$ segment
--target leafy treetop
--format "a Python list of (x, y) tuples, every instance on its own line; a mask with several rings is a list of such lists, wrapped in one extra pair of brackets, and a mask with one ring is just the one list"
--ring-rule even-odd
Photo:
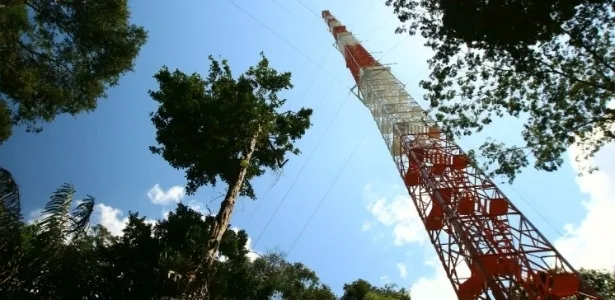
[[(294, 142), (301, 137), (310, 126), (310, 117), (313, 110), (303, 108), (296, 112), (287, 111), (282, 113), (278, 111), (287, 100), (278, 97), (278, 92), (292, 88), (290, 72), (280, 73), (270, 67), (267, 58), (261, 52), (261, 61), (235, 80), (226, 60), (218, 61), (210, 56), (210, 67), (208, 77), (204, 79), (198, 74), (187, 75), (177, 70), (171, 73), (165, 66), (154, 76), (160, 84), (160, 90), (149, 92), (152, 98), (160, 104), (156, 112), (151, 113), (152, 120), (157, 130), (156, 139), (160, 146), (150, 146), (152, 153), (159, 154), (175, 168), (186, 170), (187, 186), (187, 193), (192, 194), (201, 186), (210, 184), (214, 186), (219, 178), (233, 187), (241, 168), (247, 166), (248, 170), (245, 183), (242, 187), (241, 195), (255, 199), (255, 194), (249, 180), (265, 173), (267, 168), (275, 170), (284, 165), (286, 152), (298, 154), (299, 150), (294, 146)], [(243, 161), (243, 155), (248, 151), (251, 139), (258, 135), (256, 149), (250, 162)]]
[(442, 34), (460, 39), (474, 47), (482, 47), (488, 49), (494, 47), (498, 49), (513, 52), (526, 48), (539, 42), (545, 42), (550, 40), (555, 36), (562, 34), (561, 24), (570, 20), (575, 14), (578, 5), (605, 2), (601, 0), (527, 0), (499, 1), (477, 0), (460, 1), (448, 0), (431, 1), (442, 14)]
[(409, 291), (403, 288), (397, 289), (396, 285), (388, 284), (383, 287), (377, 287), (362, 279), (359, 279), (349, 284), (345, 284), (343, 288), (344, 289), (344, 293), (340, 299), (343, 300), (411, 300)]
[(27, 0), (29, 1), (10, 1), (0, 8), (0, 101), (0, 144), (9, 138), (13, 126), (24, 125), (28, 131), (40, 132), (39, 123), (52, 121), (58, 113), (75, 115), (81, 112), (95, 110), (98, 99), (106, 96), (105, 91), (108, 87), (117, 85), (121, 75), (132, 70), (135, 58), (146, 41), (147, 35), (144, 29), (129, 22), (130, 12), (126, 0), (70, 1)]

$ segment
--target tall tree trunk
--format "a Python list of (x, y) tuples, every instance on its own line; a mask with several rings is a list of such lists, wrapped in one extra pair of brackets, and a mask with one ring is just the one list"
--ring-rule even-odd
[(215, 271), (213, 267), (217, 257), (216, 256), (222, 238), (228, 227), (236, 201), (239, 195), (247, 174), (248, 168), (256, 148), (257, 141), (262, 131), (259, 129), (252, 139), (248, 149), (242, 158), (247, 164), (241, 166), (237, 176), (230, 184), (224, 199), (221, 204), (220, 209), (217, 215), (207, 243), (205, 263), (204, 265), (205, 273), (205, 281), (199, 292), (199, 299), (209, 299), (209, 285)]

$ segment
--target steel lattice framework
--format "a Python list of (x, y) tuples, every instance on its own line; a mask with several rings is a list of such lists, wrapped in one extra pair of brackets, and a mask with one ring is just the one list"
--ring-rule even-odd
[[(601, 299), (590, 287), (583, 283), (579, 274), (561, 255), (553, 246), (507, 198), (487, 176), (472, 164), (459, 146), (445, 136), (419, 105), (406, 91), (402, 83), (390, 72), (390, 68), (382, 65), (368, 53), (349, 31), (328, 11), (323, 11), (322, 15), (336, 41), (336, 46), (345, 58), (346, 65), (355, 80), (359, 98), (371, 112), (386, 144), (396, 164), (442, 264), (459, 299)], [(462, 269), (467, 270), (468, 276), (460, 274)]]

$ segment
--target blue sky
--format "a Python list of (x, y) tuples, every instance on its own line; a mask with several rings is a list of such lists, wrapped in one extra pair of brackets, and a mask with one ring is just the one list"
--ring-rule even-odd
[[(111, 215), (122, 219), (130, 209), (154, 219), (175, 206), (153, 204), (147, 194), (157, 183), (163, 192), (184, 184), (183, 173), (173, 169), (160, 157), (149, 153), (148, 146), (153, 145), (155, 132), (147, 114), (156, 108), (146, 91), (157, 88), (152, 75), (163, 65), (189, 73), (207, 71), (209, 54), (226, 58), (237, 75), (258, 61), (260, 51), (264, 51), (276, 69), (292, 72), (295, 89), (285, 94), (291, 108), (306, 106), (314, 108), (313, 126), (299, 144), (304, 154), (292, 158), (277, 183), (271, 174), (256, 180), (258, 202), (242, 199), (237, 206), (232, 225), (247, 230), (257, 251), (277, 248), (287, 252), (297, 239), (288, 259), (303, 262), (316, 271), (323, 281), (339, 293), (344, 283), (361, 277), (379, 285), (386, 281), (408, 287), (423, 277), (433, 276), (435, 271), (429, 263), (434, 254), (429, 244), (417, 242), (424, 233), (404, 195), (396, 169), (366, 108), (354, 97), (347, 98), (349, 88), (354, 84), (341, 55), (332, 46), (334, 40), (319, 15), (323, 9), (329, 9), (383, 63), (392, 63), (393, 72), (407, 85), (409, 93), (418, 100), (423, 98), (417, 83), (428, 75), (426, 59), (431, 56), (420, 39), (393, 34), (398, 21), (382, 0), (350, 1), (304, 0), (303, 5), (298, 1), (261, 0), (257, 1), (233, 0), (243, 11), (228, 1), (132, 1), (133, 21), (149, 30), (149, 40), (137, 60), (135, 70), (122, 78), (119, 86), (109, 90), (107, 99), (101, 101), (97, 111), (75, 117), (60, 116), (39, 135), (28, 134), (19, 129), (0, 150), (0, 164), (11, 171), (22, 188), (24, 215), (41, 208), (50, 194), (63, 182), (73, 182), (80, 195), (91, 194), (110, 211), (120, 209), (124, 215)], [(567, 162), (563, 169), (555, 174), (526, 170), (513, 187), (501, 187), (551, 241), (557, 240), (566, 223), (578, 224), (586, 216), (581, 201), (587, 197), (580, 192), (572, 166)], [(459, 142), (466, 149), (477, 146), (482, 138), (489, 136), (513, 143), (520, 140), (519, 122), (511, 119), (496, 123), (481, 135)], [(223, 192), (223, 187), (200, 189), (195, 196), (181, 198), (185, 202), (217, 209), (220, 201), (213, 198)], [(393, 208), (407, 208), (401, 216), (396, 209), (374, 212), (374, 206), (379, 200)]]

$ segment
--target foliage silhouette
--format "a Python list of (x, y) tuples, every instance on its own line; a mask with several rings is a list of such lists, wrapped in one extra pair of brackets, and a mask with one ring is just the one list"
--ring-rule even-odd
[(21, 222), (21, 208), (19, 188), (12, 175), (8, 170), (0, 167), (0, 286), (10, 281), (16, 272), (18, 267), (17, 262), (19, 258), (19, 247), (21, 240), (20, 232)]
[[(81, 267), (79, 259), (84, 257), (74, 253), (78, 248), (74, 244), (82, 243), (84, 238), (88, 237), (86, 233), (91, 215), (93, 211), (95, 199), (89, 196), (81, 200), (74, 201), (75, 189), (71, 184), (64, 184), (53, 193), (46, 205), (38, 223), (27, 226), (23, 223), (20, 212), (15, 211), (20, 207), (19, 191), (14, 179), (9, 172), (4, 169), (0, 169), (0, 190), (3, 191), (0, 206), (0, 219), (2, 223), (0, 229), (0, 246), (1, 256), (0, 279), (3, 283), (0, 287), (0, 298), (14, 297), (14, 299), (35, 299), (27, 291), (40, 291), (36, 296), (45, 299), (55, 299), (58, 288), (64, 285), (70, 285), (81, 280), (70, 277), (75, 268)], [(76, 201), (77, 206), (71, 214), (70, 208)], [(80, 289), (76, 288), (74, 292), (78, 293)]]
[[(49, 230), (43, 230), (41, 221), (27, 224), (20, 221), (17, 229), (21, 237), (11, 250), (17, 254), (10, 257), (17, 258), (11, 270), (0, 285), (0, 299), (17, 300), (102, 299), (187, 299), (199, 294), (200, 286), (194, 285), (196, 265), (203, 264), (205, 243), (216, 219), (210, 215), (204, 215), (180, 203), (166, 219), (150, 221), (136, 213), (129, 212), (128, 220), (119, 236), (114, 235), (102, 225), (94, 226), (84, 234), (72, 234), (73, 239), (67, 239), (67, 231), (55, 230), (51, 235)], [(272, 299), (310, 299), (317, 300), (338, 299), (327, 285), (323, 284), (315, 273), (303, 264), (288, 262), (281, 253), (270, 253), (256, 257), (246, 246), (249, 238), (244, 230), (227, 230), (222, 240), (216, 262), (217, 271), (210, 282), (210, 299), (217, 300)], [(405, 289), (399, 289), (392, 285), (377, 287), (364, 280), (360, 279), (344, 286), (343, 300), (409, 300), (410, 296)], [(582, 277), (607, 299), (615, 295), (615, 275), (607, 271), (595, 270), (581, 270)], [(66, 197), (76, 194), (64, 184), (52, 197)], [(5, 169), (0, 174), (5, 176), (0, 184), (8, 182), (14, 187), (16, 183)], [(5, 242), (14, 236), (1, 231), (0, 242)], [(67, 209), (49, 210), (66, 216)], [(69, 228), (73, 223), (65, 222)]]
[(150, 147), (151, 152), (160, 155), (173, 167), (184, 170), (187, 181), (186, 192), (193, 195), (202, 185), (215, 185), (220, 180), (228, 184), (228, 189), (218, 212), (207, 243), (204, 269), (199, 266), (197, 277), (203, 276), (203, 294), (198, 297), (207, 298), (208, 280), (211, 276), (218, 247), (228, 227), (234, 206), (239, 196), (256, 199), (250, 180), (263, 174), (268, 170), (279, 170), (287, 161), (287, 153), (299, 154), (299, 150), (294, 146), (295, 141), (302, 137), (310, 126), (311, 109), (302, 108), (296, 112), (280, 110), (287, 100), (279, 97), (278, 93), (292, 88), (290, 72), (280, 73), (271, 67), (265, 56), (261, 52), (261, 59), (257, 64), (235, 79), (226, 60), (218, 61), (211, 56), (209, 74), (205, 79), (195, 73), (189, 76), (177, 70), (171, 73), (165, 66), (154, 76), (159, 84), (159, 91), (149, 91), (151, 98), (160, 104), (157, 110), (151, 114), (151, 119), (157, 130), (156, 139), (159, 145)]
[(97, 106), (97, 100), (105, 95), (106, 88), (117, 85), (122, 74), (131, 71), (136, 57), (148, 38), (144, 29), (129, 22), (130, 13), (127, 0), (71, 1), (23, 0), (7, 2), (0, 10), (0, 87), (0, 144), (9, 138), (12, 132), (12, 126), (25, 126), (28, 131), (40, 132), (40, 122), (50, 122), (59, 114), (68, 114), (75, 115), (81, 112), (94, 110)]
[(343, 288), (345, 292), (339, 300), (411, 300), (409, 291), (403, 288), (397, 289), (396, 285), (388, 284), (383, 287), (377, 287), (362, 279), (359, 279), (349, 284), (345, 284)]

